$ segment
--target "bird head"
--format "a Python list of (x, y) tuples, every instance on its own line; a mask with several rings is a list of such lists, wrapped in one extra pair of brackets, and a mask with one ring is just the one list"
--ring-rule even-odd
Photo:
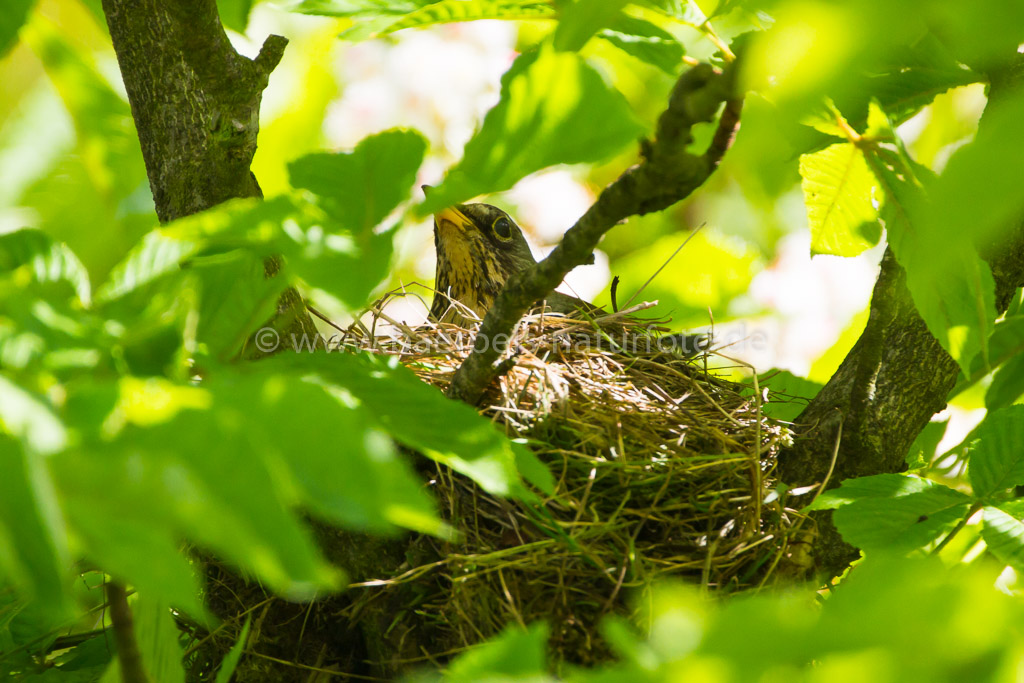
[(450, 303), (453, 299), (474, 312), (478, 318), (482, 318), (510, 276), (534, 264), (535, 260), (520, 228), (507, 213), (491, 205), (480, 203), (454, 205), (439, 212), (434, 216), (434, 233), (437, 262), (435, 286), (436, 292), (429, 317), (437, 321), (465, 324), (468, 320), (457, 305)]

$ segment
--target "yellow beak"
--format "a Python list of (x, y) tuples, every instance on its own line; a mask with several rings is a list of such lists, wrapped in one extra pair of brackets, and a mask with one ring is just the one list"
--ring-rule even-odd
[(435, 219), (440, 228), (446, 221), (457, 229), (466, 230), (472, 227), (473, 223), (469, 218), (456, 207), (449, 207), (435, 214)]

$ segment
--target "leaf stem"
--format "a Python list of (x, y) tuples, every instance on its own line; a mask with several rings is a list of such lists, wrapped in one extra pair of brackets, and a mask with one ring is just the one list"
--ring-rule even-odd
[(982, 503), (976, 502), (971, 507), (968, 512), (957, 524), (943, 540), (932, 550), (931, 555), (938, 555), (950, 542), (967, 524), (971, 517), (979, 510), (983, 507)]

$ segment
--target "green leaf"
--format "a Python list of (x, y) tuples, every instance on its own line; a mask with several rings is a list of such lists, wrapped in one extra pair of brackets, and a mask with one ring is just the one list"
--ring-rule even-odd
[(868, 134), (880, 140), (866, 158), (885, 195), (884, 217), (890, 246), (896, 258), (906, 271), (907, 283), (916, 307), (933, 335), (969, 377), (972, 362), (979, 353), (988, 364), (988, 341), (995, 319), (995, 283), (989, 266), (978, 254), (974, 246), (977, 235), (959, 225), (945, 224), (929, 219), (925, 208), (934, 197), (937, 187), (923, 187), (920, 169), (907, 158), (883, 111), (873, 102)]
[(147, 286), (169, 275), (179, 273), (182, 262), (204, 249), (212, 247), (221, 250), (268, 243), (280, 238), (281, 224), (296, 212), (296, 207), (288, 197), (276, 197), (270, 200), (248, 199), (230, 200), (205, 211), (174, 221), (147, 234), (112, 271), (97, 293), (97, 298), (101, 303), (110, 302), (136, 292), (148, 297), (154, 293)]
[(251, 333), (274, 314), (279, 296), (288, 285), (288, 280), (280, 274), (275, 277), (267, 277), (262, 258), (247, 250), (236, 250), (224, 254), (194, 259), (189, 265), (189, 272), (195, 276), (200, 284), (200, 301), (196, 339), (206, 345), (209, 352), (220, 360), (225, 361), (235, 356)]
[(28, 279), (36, 283), (47, 283), (66, 282), (72, 286), (79, 300), (86, 306), (90, 303), (90, 287), (88, 275), (84, 267), (72, 251), (64, 244), (55, 242), (47, 235), (39, 230), (23, 229), (0, 235), (0, 282), (9, 278), (13, 284)]
[(759, 377), (759, 385), (763, 393), (766, 387), (769, 391), (767, 398), (762, 405), (762, 412), (766, 415), (782, 421), (792, 421), (802, 412), (821, 389), (824, 385), (804, 378), (799, 377), (787, 371), (770, 370)]
[(398, 364), (395, 359), (385, 360), (373, 355), (344, 353), (336, 355), (287, 353), (262, 362), (317, 372), (327, 381), (344, 388), (360, 402), (368, 415), (385, 431), (398, 441), (467, 476), (489, 492), (500, 495), (520, 494), (522, 489), (516, 464), (520, 458), (528, 458), (532, 467), (523, 469), (523, 474), (531, 477), (530, 482), (545, 492), (553, 491), (553, 481), (550, 474), (523, 445), (512, 443), (495, 429), (492, 424), (467, 405), (447, 399), (436, 389), (425, 384), (408, 369)]
[[(104, 558), (120, 562), (126, 581), (140, 586), (147, 580), (153, 593), (179, 605), (187, 579), (176, 566), (165, 571), (161, 565), (168, 552), (151, 561), (144, 555), (133, 559), (118, 530), (133, 522), (140, 536), (150, 539), (144, 547), (166, 548), (177, 539), (188, 539), (260, 578), (276, 590), (297, 600), (337, 586), (339, 574), (320, 558), (307, 529), (295, 516), (295, 506), (302, 501), (280, 465), (280, 458), (254, 431), (249, 411), (237, 408), (204, 389), (155, 379), (122, 378), (118, 403), (104, 420), (107, 432), (117, 433), (55, 456), (53, 472), (68, 509), (68, 519), (87, 540), (86, 551), (105, 551)], [(133, 510), (132, 518), (125, 518), (123, 510)]]
[(807, 510), (835, 509), (833, 519), (844, 540), (867, 551), (884, 551), (907, 552), (922, 548), (956, 525), (969, 511), (972, 498), (958, 491), (922, 478), (907, 475), (884, 474), (845, 480), (839, 488), (824, 492)]
[(254, 0), (217, 0), (218, 11), (222, 22), (226, 27), (240, 34), (244, 34), (248, 24), (249, 15), (251, 11)]
[(989, 550), (1000, 560), (1018, 571), (1024, 571), (1024, 523), (996, 507), (986, 506), (983, 510), (983, 522), (981, 534)]
[(1024, 442), (1024, 406), (1014, 405), (989, 413), (981, 423), (963, 442), (969, 444), (968, 476), (976, 498), (985, 499), (1024, 483), (1024, 450), (1021, 446)]
[(41, 454), (51, 454), (59, 451), (65, 447), (68, 441), (68, 437), (66, 429), (49, 404), (42, 398), (22, 388), (4, 376), (0, 374), (0, 428), (19, 439), (31, 452)]
[(292, 12), (343, 17), (376, 17), (382, 15), (404, 15), (423, 7), (432, 4), (438, 0), (303, 0), (290, 8)]
[(579, 51), (596, 32), (613, 24), (620, 15), (623, 7), (627, 4), (627, 0), (575, 0), (564, 5), (553, 39), (554, 49), (561, 51)]
[(881, 474), (844, 480), (840, 487), (824, 491), (806, 510), (814, 510), (837, 509), (846, 505), (869, 499), (881, 499), (886, 500), (919, 494), (936, 484), (920, 477), (897, 474)]
[(27, 19), (30, 12), (35, 4), (35, 0), (7, 0), (3, 12), (0, 12), (0, 59), (17, 43), (18, 31)]
[(251, 618), (247, 616), (237, 641), (225, 656), (217, 673), (215, 683), (230, 683), (231, 679), (239, 661), (241, 656), (247, 645), (251, 624)]
[(362, 309), (374, 288), (387, 276), (393, 248), (391, 233), (375, 233), (373, 229), (408, 196), (426, 148), (426, 142), (417, 132), (393, 130), (364, 138), (351, 153), (320, 153), (308, 155), (288, 164), (292, 185), (313, 191), (324, 211), (337, 223), (327, 225), (327, 235), (318, 229), (289, 233), (295, 243), (286, 253), (294, 272), (312, 285), (335, 295), (352, 310)]
[(138, 245), (132, 249), (124, 260), (113, 269), (107, 280), (99, 289), (97, 298), (101, 303), (125, 296), (168, 274), (178, 272), (181, 261), (199, 249), (199, 243), (173, 238), (159, 229), (148, 233)]
[(461, 655), (451, 663), (444, 677), (446, 681), (473, 683), (484, 680), (538, 680), (542, 680), (547, 671), (547, 642), (550, 630), (546, 623), (531, 624), (526, 630), (514, 625), (506, 628), (500, 635), (484, 644)]
[(1024, 354), (1018, 354), (998, 368), (986, 392), (985, 399), (985, 406), (990, 412), (1010, 405), (1017, 401), (1024, 393)]
[[(372, 35), (379, 36), (390, 34), (403, 29), (424, 27), (448, 23), (473, 21), (486, 19), (515, 20), (528, 20), (554, 18), (556, 12), (550, 0), (443, 0), (428, 5), (410, 13), (398, 20), (385, 26)], [(358, 31), (347, 32), (341, 36), (347, 39), (359, 39), (369, 36)]]
[(313, 229), (291, 235), (295, 241), (295, 245), (289, 245), (285, 252), (290, 271), (310, 285), (323, 290), (337, 297), (353, 312), (363, 310), (371, 294), (389, 274), (393, 248), (394, 230), (381, 233), (369, 233), (358, 239), (345, 234), (326, 235), (321, 231)]
[(910, 470), (921, 469), (927, 467), (935, 457), (938, 445), (945, 434), (949, 419), (942, 421), (933, 421), (928, 423), (915, 439), (908, 451), (905, 460)]
[(487, 113), (481, 128), (466, 146), (463, 158), (432, 193), (420, 210), (427, 213), (481, 194), (505, 190), (530, 173), (555, 164), (571, 164), (603, 160), (637, 139), (644, 132), (621, 93), (609, 87), (600, 76), (575, 53), (554, 51), (546, 46), (541, 51), (522, 55), (503, 77), (500, 102)]
[(423, 489), (421, 481), (384, 433), (370, 426), (374, 421), (364, 408), (351, 405), (351, 399), (332, 395), (324, 386), (288, 375), (261, 375), (241, 378), (218, 378), (204, 385), (216, 398), (216, 405), (246, 416), (250, 436), (280, 472), (289, 472), (304, 505), (319, 517), (348, 528), (381, 534), (393, 532), (397, 527), (440, 535), (447, 533), (435, 512), (435, 505)]
[(185, 672), (182, 665), (183, 650), (178, 639), (180, 634), (171, 609), (167, 603), (155, 599), (146, 592), (140, 592), (132, 606), (136, 635), (145, 668), (149, 674), (151, 680), (163, 683), (185, 683)]
[(984, 125), (980, 126), (974, 141), (960, 148), (950, 159), (945, 169), (929, 193), (930, 200), (924, 218), (933, 235), (942, 238), (959, 235), (968, 236), (954, 242), (953, 249), (961, 242), (970, 239), (981, 245), (995, 243), (1017, 226), (1024, 207), (1024, 199), (1014, 187), (1013, 179), (1024, 175), (1024, 123), (1019, 114), (1024, 108), (1024, 95), (1018, 93), (993, 99), (986, 109)]
[(801, 156), (799, 167), (812, 238), (811, 249), (813, 254), (830, 254), (840, 256), (854, 256), (877, 244), (881, 232), (877, 222), (878, 217), (874, 204), (877, 184), (860, 148), (850, 143), (836, 143), (818, 152)]
[(38, 217), (34, 224), (58, 240), (65, 241), (85, 265), (96, 282), (114, 264), (146, 228), (155, 222), (152, 198), (147, 182), (146, 170), (129, 104), (111, 85), (104, 72), (96, 65), (93, 53), (47, 20), (40, 18), (26, 25), (22, 32), (22, 39), (37, 55), (74, 125), (75, 153), (64, 157), (43, 182), (35, 184), (23, 197), (23, 204), (34, 207)]
[(391, 130), (368, 137), (362, 140), (351, 153), (320, 153), (308, 155), (290, 163), (288, 167), (293, 186), (310, 190), (317, 196), (323, 207), (339, 224), (340, 229), (361, 237), (368, 237), (371, 231), (403, 200), (407, 199), (426, 150), (426, 141), (418, 132), (406, 130)]
[(682, 59), (685, 53), (683, 46), (669, 33), (651, 22), (623, 14), (608, 27), (596, 33), (598, 37), (605, 40), (630, 55), (660, 69), (669, 75), (676, 76), (682, 68)]
[[(150, 499), (135, 510), (139, 518), (126, 517), (123, 508), (117, 508), (118, 502), (132, 501), (132, 497), (117, 495), (108, 503), (102, 489), (102, 481), (84, 481), (81, 489), (62, 488), (62, 501), (70, 518), (69, 529), (83, 557), (108, 573), (134, 586), (140, 591), (161, 598), (198, 621), (207, 616), (201, 600), (202, 585), (187, 557), (178, 530), (158, 519), (150, 507), (171, 502), (168, 497)], [(71, 463), (69, 469), (72, 474), (79, 467), (87, 467), (87, 462), (62, 458), (58, 462), (61, 467)], [(132, 485), (131, 477), (117, 476), (111, 480), (111, 484)], [(168, 477), (181, 476), (172, 468), (167, 468)], [(188, 495), (188, 488), (178, 486), (175, 492)], [(136, 483), (144, 489), (150, 487), (150, 482), (144, 480)], [(99, 468), (106, 468), (111, 465), (105, 461), (99, 461)], [(211, 519), (212, 525), (221, 524), (217, 519)], [(56, 477), (68, 476), (61, 472), (56, 472)]]
[(707, 19), (696, 2), (688, 0), (637, 0), (636, 4), (649, 8), (666, 16), (695, 26), (699, 25)]
[(833, 519), (844, 540), (866, 551), (884, 551), (907, 552), (923, 548), (949, 531), (969, 513), (970, 498), (964, 494), (939, 484), (933, 484), (919, 492), (890, 499), (874, 498), (855, 501), (836, 510)]
[(988, 358), (977, 357), (972, 361), (970, 373), (959, 377), (957, 384), (950, 393), (950, 397), (956, 396), (980, 380), (994, 368), (1000, 368), (997, 375), (993, 379), (993, 384), (999, 382), (1001, 386), (994, 390), (990, 387), (988, 392), (995, 403), (989, 404), (990, 397), (986, 395), (986, 407), (992, 410), (1012, 403), (1016, 396), (1009, 398), (1015, 384), (1015, 377), (1017, 373), (1010, 370), (1005, 371), (1006, 376), (1000, 378), (1003, 372), (1000, 366), (1007, 365), (1024, 352), (1024, 317), (1008, 310), (1006, 317), (996, 323), (988, 342)]
[[(677, 233), (662, 237), (649, 245), (633, 251), (616, 262), (617, 271), (621, 278), (618, 289), (618, 301), (625, 301), (641, 288), (660, 264), (667, 264), (660, 274), (643, 289), (640, 299), (659, 302), (659, 310), (671, 315), (673, 325), (684, 328), (707, 324), (709, 308), (715, 312), (726, 310), (730, 302), (747, 291), (754, 276), (762, 265), (758, 251), (746, 242), (731, 236), (705, 230), (691, 238), (684, 249), (673, 256), (687, 235)], [(602, 293), (595, 303), (610, 303), (610, 289)]]
[(45, 465), (38, 456), (24, 451), (19, 444), (5, 435), (0, 433), (0, 573), (20, 586), (52, 616), (65, 616), (70, 606), (67, 598), (69, 558), (61, 514)]

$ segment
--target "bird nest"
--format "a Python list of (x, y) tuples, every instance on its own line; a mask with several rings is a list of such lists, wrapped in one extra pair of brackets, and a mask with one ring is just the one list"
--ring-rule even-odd
[[(328, 621), (356, 623), (376, 605), (405, 590), (401, 607), (406, 610), (399, 638), (393, 621), (380, 636), (396, 665), (368, 671), (400, 670), (411, 662), (437, 662), (490, 637), (508, 625), (545, 620), (552, 626), (551, 650), (557, 660), (586, 666), (611, 656), (597, 629), (602, 617), (613, 614), (632, 619), (641, 594), (655, 581), (677, 578), (720, 592), (754, 588), (771, 581), (790, 552), (788, 540), (802, 517), (773, 494), (776, 454), (792, 439), (789, 427), (763, 415), (759, 390), (721, 378), (712, 367), (733, 363), (711, 351), (689, 359), (659, 343), (659, 321), (639, 319), (640, 307), (590, 320), (532, 312), (514, 329), (504, 373), (484, 396), (481, 411), (512, 439), (524, 440), (555, 476), (555, 492), (530, 503), (491, 496), (463, 476), (431, 463), (424, 471), (446, 521), (459, 533), (456, 542), (423, 537), (406, 544), (392, 576), (369, 576), (350, 587), (343, 606), (334, 608)], [(425, 382), (443, 390), (471, 349), (475, 331), (441, 323), (411, 329), (384, 314), (384, 299), (346, 332), (345, 344), (370, 352), (396, 356)], [(315, 627), (308, 615), (300, 620), (304, 629)]]
[[(555, 316), (540, 310), (525, 317), (511, 336), (506, 371), (484, 397), (482, 412), (511, 438), (525, 440), (556, 477), (555, 491), (536, 506), (489, 496), (463, 476), (439, 468), (432, 487), (447, 521), (460, 532), (459, 542), (435, 542), (437, 593), (418, 608), (436, 616), (436, 627), (450, 631), (450, 648), (467, 647), (511, 624), (546, 619), (553, 625), (553, 648), (567, 660), (586, 663), (607, 655), (595, 629), (602, 615), (628, 612), (631, 598), (657, 580), (680, 576), (709, 588), (733, 590), (764, 584), (785, 554), (787, 532), (797, 517), (771, 499), (775, 455), (792, 437), (787, 426), (762, 415), (760, 394), (747, 386), (721, 379), (709, 366), (727, 359), (711, 352), (687, 359), (663, 339), (663, 321), (638, 318), (646, 304), (597, 318)], [(443, 390), (472, 347), (475, 331), (441, 323), (412, 329), (385, 316), (382, 301), (372, 309), (369, 323), (357, 323), (349, 331), (353, 343), (362, 349), (397, 357), (424, 381)], [(406, 576), (419, 576), (420, 568), (410, 567)]]

